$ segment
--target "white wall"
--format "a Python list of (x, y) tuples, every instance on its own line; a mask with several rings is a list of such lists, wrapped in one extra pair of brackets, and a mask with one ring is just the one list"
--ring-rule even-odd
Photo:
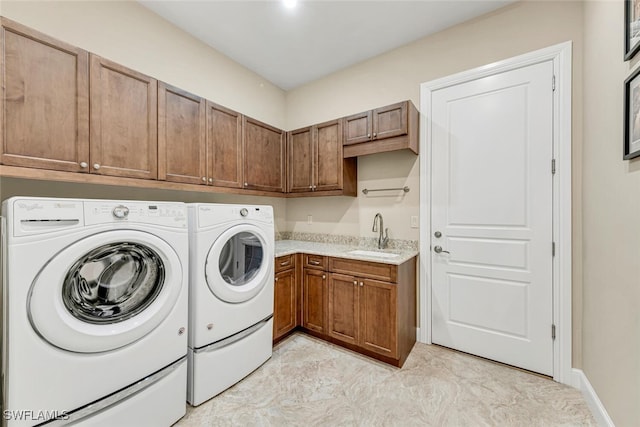
[(584, 307), (582, 368), (617, 427), (640, 426), (640, 160), (623, 161), (623, 82), (640, 60), (639, 54), (630, 62), (623, 62), (623, 39), (624, 29), (623, 2), (589, 1), (584, 4), (584, 144), (583, 157), (574, 160), (583, 164), (583, 236), (584, 272), (583, 277)]

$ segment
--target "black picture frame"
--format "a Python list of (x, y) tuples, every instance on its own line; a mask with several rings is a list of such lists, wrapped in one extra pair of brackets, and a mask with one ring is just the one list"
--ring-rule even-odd
[(640, 156), (640, 66), (624, 81), (624, 135), (623, 158), (625, 160), (631, 159)]
[(640, 0), (624, 0), (624, 7), (625, 24), (624, 45), (625, 49), (624, 56), (624, 60), (627, 61), (631, 59), (640, 49)]

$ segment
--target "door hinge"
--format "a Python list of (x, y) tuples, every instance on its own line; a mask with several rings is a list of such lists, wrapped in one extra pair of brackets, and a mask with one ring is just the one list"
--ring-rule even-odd
[(551, 164), (551, 168), (552, 174), (555, 174), (556, 172), (556, 160), (554, 159), (552, 159)]
[(556, 246), (555, 242), (552, 242), (552, 256), (555, 256), (556, 250)]
[(557, 325), (553, 324), (551, 326), (551, 335), (553, 340), (555, 340), (556, 336), (556, 326)]
[(554, 74), (552, 77), (552, 91), (555, 91), (556, 87), (556, 79)]

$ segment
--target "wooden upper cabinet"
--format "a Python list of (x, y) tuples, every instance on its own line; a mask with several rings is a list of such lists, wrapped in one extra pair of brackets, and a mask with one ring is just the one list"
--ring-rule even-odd
[(383, 139), (407, 134), (408, 130), (407, 101), (395, 104), (373, 110), (372, 125), (373, 123), (373, 130), (372, 139)]
[(242, 136), (242, 114), (207, 101), (207, 157), (208, 185), (237, 188), (243, 187)]
[(313, 190), (314, 160), (314, 145), (313, 130), (311, 126), (305, 128), (296, 130), (289, 132), (287, 137), (288, 143), (288, 192), (308, 192)]
[(284, 132), (278, 129), (248, 117), (244, 116), (243, 134), (243, 144), (244, 188), (267, 191), (280, 192), (285, 192), (285, 155)]
[(419, 113), (411, 101), (401, 102), (354, 115), (344, 118), (344, 149), (343, 154), (345, 158), (384, 152), (407, 149), (418, 155)]
[[(345, 161), (343, 157), (342, 130), (342, 120), (338, 119), (289, 132), (287, 136), (288, 144), (288, 191), (292, 193), (337, 190), (343, 189), (344, 176), (343, 171)], [(355, 183), (355, 164), (349, 166), (352, 170), (349, 175)]]
[(346, 145), (370, 141), (371, 137), (372, 129), (372, 111), (367, 111), (365, 112), (349, 116), (344, 119), (344, 139), (343, 144)]
[(123, 177), (157, 179), (157, 80), (95, 55), (91, 55), (90, 86), (91, 112), (91, 133), (90, 144), (92, 173)]
[(75, 172), (88, 171), (89, 153), (89, 83), (88, 52), (59, 41), (5, 18), (1, 18), (0, 44), (3, 48), (0, 57), (0, 66), (2, 74), (0, 123), (0, 164)]
[(338, 190), (343, 188), (343, 165), (342, 120), (338, 119), (327, 122), (314, 126), (315, 137), (314, 152), (314, 191), (333, 190)]
[(158, 87), (158, 179), (169, 181), (193, 184), (203, 184), (207, 183), (206, 174), (206, 117), (205, 100), (175, 87), (159, 82)]

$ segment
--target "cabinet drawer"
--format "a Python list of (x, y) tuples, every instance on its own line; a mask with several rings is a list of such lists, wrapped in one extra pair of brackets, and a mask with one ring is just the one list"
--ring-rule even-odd
[(295, 254), (290, 254), (292, 255), (287, 255), (275, 258), (275, 273), (293, 268), (295, 268)]
[(307, 254), (303, 254), (303, 259), (304, 267), (309, 268), (321, 269), (326, 270), (327, 264), (327, 257), (323, 256)]
[(330, 258), (329, 263), (329, 271), (333, 272), (375, 279), (393, 283), (397, 282), (397, 266), (395, 265), (374, 262), (353, 260), (340, 258)]

